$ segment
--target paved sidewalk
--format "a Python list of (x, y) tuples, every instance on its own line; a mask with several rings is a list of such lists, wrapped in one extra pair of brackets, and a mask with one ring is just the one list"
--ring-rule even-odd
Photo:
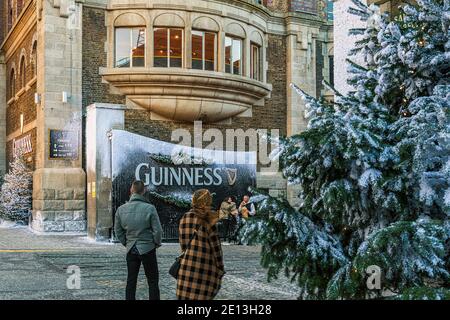
[[(97, 243), (80, 236), (56, 235), (35, 235), (27, 227), (8, 229), (0, 229), (0, 300), (13, 299), (114, 299), (123, 299), (126, 279), (125, 249), (120, 244)], [(266, 279), (266, 273), (259, 265), (259, 247), (247, 246), (223, 245), (226, 272), (221, 291), (216, 299), (296, 299), (298, 292), (296, 287), (284, 278), (268, 283)], [(160, 270), (161, 299), (175, 299), (175, 280), (169, 276), (167, 271), (179, 252), (178, 244), (165, 244), (158, 251), (158, 259)], [(66, 282), (68, 277), (67, 268), (73, 264), (81, 268), (81, 290), (67, 290)], [(144, 300), (147, 296), (147, 285), (141, 268), (137, 297)]]

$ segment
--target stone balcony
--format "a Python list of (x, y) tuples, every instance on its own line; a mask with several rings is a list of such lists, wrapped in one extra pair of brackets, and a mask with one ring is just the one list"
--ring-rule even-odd
[(104, 80), (115, 87), (131, 101), (163, 118), (170, 120), (188, 122), (199, 120), (206, 122), (216, 122), (230, 118), (246, 111), (254, 105), (259, 104), (264, 98), (269, 96), (271, 89), (271, 85), (245, 77), (226, 73), (179, 68), (103, 68), (99, 71)]

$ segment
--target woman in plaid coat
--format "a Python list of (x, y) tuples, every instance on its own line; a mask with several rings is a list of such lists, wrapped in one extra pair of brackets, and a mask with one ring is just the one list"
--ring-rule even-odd
[(180, 300), (212, 300), (217, 294), (221, 286), (221, 281), (224, 274), (223, 255), (219, 236), (215, 225), (218, 219), (218, 213), (211, 210), (212, 198), (210, 192), (206, 189), (201, 189), (194, 192), (192, 203), (192, 209), (184, 215), (180, 222), (179, 229), (179, 239), (182, 252), (184, 252), (177, 280), (177, 298)]

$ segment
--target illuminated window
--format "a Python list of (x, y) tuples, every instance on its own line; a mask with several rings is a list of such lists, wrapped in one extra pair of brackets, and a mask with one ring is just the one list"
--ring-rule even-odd
[(26, 84), (26, 73), (25, 62), (25, 58), (26, 57), (22, 56), (20, 64), (20, 84), (21, 88), (24, 88)]
[(126, 67), (145, 67), (145, 28), (141, 28), (115, 28), (115, 67), (119, 68)]
[(156, 28), (154, 31), (154, 67), (176, 67), (181, 68), (183, 65), (183, 31), (180, 29)]
[(256, 80), (261, 80), (261, 50), (259, 45), (252, 43), (251, 44), (251, 61), (250, 70), (251, 78), (255, 79)]
[(242, 74), (242, 64), (243, 56), (242, 58), (243, 53), (242, 48), (242, 40), (238, 38), (234, 38), (227, 36), (225, 39), (225, 72), (240, 75)]
[(192, 69), (207, 70), (212, 71), (216, 70), (216, 35), (215, 33), (199, 31), (192, 31)]

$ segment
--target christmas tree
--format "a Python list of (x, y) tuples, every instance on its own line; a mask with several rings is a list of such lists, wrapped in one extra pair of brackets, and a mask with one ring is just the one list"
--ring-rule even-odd
[(26, 222), (30, 214), (32, 207), (32, 172), (27, 166), (22, 157), (16, 156), (10, 164), (10, 170), (4, 177), (4, 182), (1, 188), (0, 197), (0, 218), (5, 220)]
[(269, 279), (276, 278), (281, 271), (298, 283), (301, 299), (352, 299), (388, 297), (402, 299), (434, 299), (450, 297), (450, 108), (449, 0), (419, 0), (415, 6), (402, 7), (403, 21), (389, 21), (374, 4), (368, 7), (357, 0), (353, 0), (356, 7), (349, 11), (358, 15), (368, 24), (366, 29), (351, 30), (361, 36), (352, 53), (365, 56), (365, 63), (362, 67), (349, 60), (350, 82), (356, 90), (344, 96), (336, 92), (333, 104), (315, 99), (293, 85), (306, 103), (307, 131), (280, 140), (279, 160), (283, 174), (290, 184), (299, 185), (300, 208), (294, 209), (286, 199), (275, 199), (257, 189), (253, 201), (258, 204), (259, 217), (246, 223), (241, 234), (244, 242), (262, 244), (262, 265), (268, 269)]

